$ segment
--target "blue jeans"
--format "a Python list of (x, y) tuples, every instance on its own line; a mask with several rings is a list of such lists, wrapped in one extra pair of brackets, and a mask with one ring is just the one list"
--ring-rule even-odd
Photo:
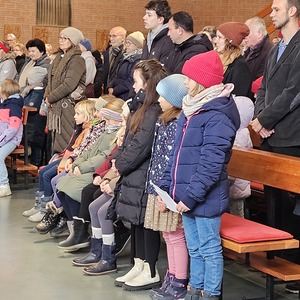
[(5, 163), (5, 159), (16, 147), (15, 143), (13, 143), (11, 141), (0, 147), (0, 185), (7, 185), (9, 182), (8, 178), (8, 174), (7, 169)]
[(45, 196), (50, 196), (53, 194), (53, 190), (51, 184), (51, 179), (57, 175), (57, 168), (61, 160), (62, 159), (59, 159), (49, 164), (43, 168), (39, 171), (39, 191), (43, 191), (45, 192)]
[(189, 285), (197, 289), (204, 290), (208, 295), (217, 296), (221, 295), (221, 289), (223, 273), (223, 259), (220, 233), (219, 235), (221, 219), (220, 216), (211, 218), (199, 217), (187, 217), (184, 213), (182, 217), (183, 221), (183, 224), (187, 245), (190, 257), (190, 280)]

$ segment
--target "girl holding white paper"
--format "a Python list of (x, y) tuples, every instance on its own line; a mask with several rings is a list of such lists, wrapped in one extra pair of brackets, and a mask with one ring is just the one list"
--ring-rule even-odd
[(150, 295), (151, 299), (176, 299), (183, 298), (186, 293), (188, 270), (188, 253), (182, 223), (181, 215), (168, 209), (165, 202), (158, 196), (152, 184), (158, 184), (169, 161), (170, 155), (173, 149), (174, 141), (178, 118), (181, 112), (182, 100), (188, 91), (184, 84), (186, 77), (181, 74), (173, 74), (161, 80), (157, 85), (156, 89), (160, 96), (159, 100), (163, 113), (160, 117), (156, 127), (156, 132), (152, 149), (152, 153), (148, 175), (147, 193), (149, 194), (148, 199), (145, 218), (145, 227), (154, 230), (158, 230), (162, 231), (166, 244), (169, 268), (166, 273), (163, 284), (160, 288), (151, 290)]

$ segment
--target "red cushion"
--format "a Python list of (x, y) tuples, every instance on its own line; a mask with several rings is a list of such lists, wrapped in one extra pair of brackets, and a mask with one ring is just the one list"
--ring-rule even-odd
[(290, 239), (294, 237), (286, 232), (258, 223), (226, 213), (222, 217), (221, 228), (220, 233), (221, 237), (240, 243), (242, 243), (277, 240)]
[(264, 185), (260, 183), (255, 182), (251, 182), (251, 189), (256, 189), (257, 190), (264, 191)]

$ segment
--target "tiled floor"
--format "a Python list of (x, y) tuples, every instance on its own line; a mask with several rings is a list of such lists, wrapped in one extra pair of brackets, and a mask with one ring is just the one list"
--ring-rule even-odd
[[(65, 253), (56, 247), (58, 241), (47, 235), (43, 236), (33, 231), (33, 223), (28, 222), (22, 215), (22, 211), (30, 208), (33, 203), (34, 188), (27, 191), (21, 190), (15, 191), (11, 197), (0, 198), (0, 299), (7, 300), (49, 300), (64, 299), (81, 300), (85, 299), (94, 300), (137, 300), (150, 299), (147, 292), (128, 292), (114, 286), (113, 282), (115, 278), (130, 268), (129, 255), (118, 259), (118, 273), (109, 275), (92, 277), (83, 275), (81, 268), (72, 266), (71, 261), (75, 254)], [(250, 271), (245, 267), (227, 259), (225, 263), (224, 282), (223, 288), (224, 292), (223, 300), (239, 300), (246, 296), (247, 298), (264, 296), (264, 280), (261, 273)], [(276, 300), (293, 299), (298, 299), (298, 295), (287, 294), (284, 289), (284, 285), (277, 285), (276, 290)], [(158, 266), (162, 275), (166, 267), (165, 253), (162, 249)]]

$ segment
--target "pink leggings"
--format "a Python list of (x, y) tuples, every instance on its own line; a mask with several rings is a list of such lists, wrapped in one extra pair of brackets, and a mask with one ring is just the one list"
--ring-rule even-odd
[(169, 268), (169, 272), (176, 275), (174, 276), (178, 279), (188, 279), (188, 252), (183, 228), (177, 228), (177, 231), (167, 232), (163, 232), (163, 236), (165, 240), (167, 249), (167, 253)]

